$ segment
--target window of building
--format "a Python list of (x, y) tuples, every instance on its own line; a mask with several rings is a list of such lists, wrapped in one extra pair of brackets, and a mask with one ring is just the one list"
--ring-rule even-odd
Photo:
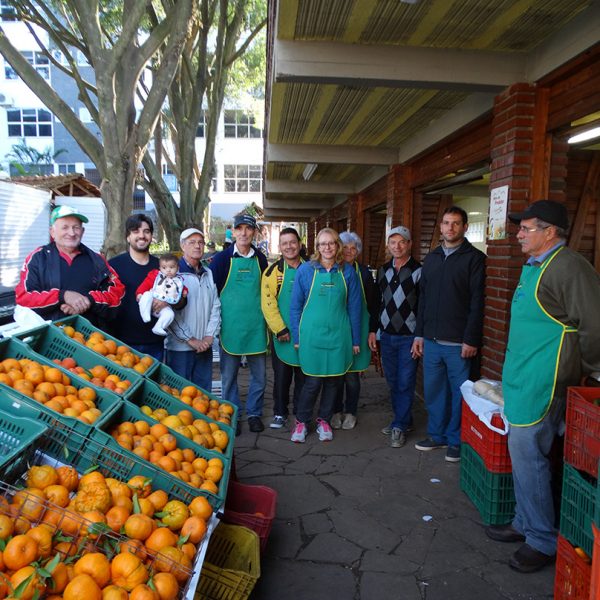
[(206, 137), (207, 117), (207, 111), (202, 109), (199, 122), (196, 133), (196, 137), (201, 138)]
[(17, 20), (17, 14), (16, 7), (12, 6), (10, 2), (6, 0), (2, 0), (0, 3), (0, 19), (3, 21), (13, 21)]
[[(41, 52), (31, 51), (22, 51), (22, 54), (27, 60), (45, 80), (50, 80), (50, 63), (48, 57)], [(12, 80), (18, 79), (18, 75), (11, 65), (5, 61), (5, 79)]]
[(43, 109), (11, 109), (7, 111), (8, 133), (9, 137), (52, 137), (52, 117), (50, 111)]
[(226, 138), (258, 138), (262, 137), (262, 130), (255, 126), (255, 119), (253, 115), (240, 110), (224, 110), (224, 134)]
[(177, 180), (177, 177), (173, 170), (166, 164), (162, 164), (162, 172), (163, 180), (167, 186), (170, 192), (177, 192), (179, 189), (179, 184)]
[(224, 165), (224, 178), (225, 192), (261, 192), (262, 188), (262, 165)]
[(75, 173), (77, 172), (76, 165), (75, 163), (60, 163), (56, 166), (58, 166), (58, 174), (65, 175)]

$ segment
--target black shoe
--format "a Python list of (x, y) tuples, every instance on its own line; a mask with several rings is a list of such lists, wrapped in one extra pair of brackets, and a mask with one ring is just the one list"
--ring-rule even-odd
[(493, 525), (486, 527), (485, 532), (488, 537), (495, 541), (504, 542), (525, 542), (525, 536), (519, 532), (510, 524), (504, 525)]
[(556, 560), (556, 555), (548, 555), (534, 549), (525, 542), (513, 555), (509, 561), (509, 566), (515, 570), (524, 573), (529, 573), (537, 571), (541, 569), (545, 566), (552, 563)]
[(242, 431), (241, 423), (242, 422), (238, 421), (236, 427), (236, 437), (240, 435)]
[(248, 422), (249, 428), (250, 431), (256, 433), (262, 432), (264, 430), (264, 426), (260, 417), (254, 416), (248, 418)]

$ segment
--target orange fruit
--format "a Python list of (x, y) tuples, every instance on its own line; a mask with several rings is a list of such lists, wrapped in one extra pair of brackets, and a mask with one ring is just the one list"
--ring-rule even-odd
[(151, 481), (146, 477), (142, 475), (136, 475), (129, 480), (127, 484), (134, 493), (137, 493), (139, 498), (145, 498), (149, 496), (152, 491), (151, 485)]
[(8, 569), (16, 571), (30, 564), (39, 558), (39, 550), (37, 541), (33, 538), (25, 535), (17, 535), (8, 541), (3, 552), (3, 557), (5, 565)]
[(127, 540), (119, 544), (119, 550), (121, 553), (125, 553), (129, 552), (135, 555), (143, 561), (147, 556), (146, 548), (143, 541), (137, 540)]
[(218, 494), (218, 487), (213, 481), (209, 480), (205, 480), (200, 486), (200, 489), (203, 489), (208, 491), (214, 494)]
[(21, 516), (34, 520), (39, 519), (42, 515), (46, 498), (43, 491), (38, 488), (26, 488), (16, 492), (13, 497), (13, 505), (17, 507)]
[(68, 491), (72, 491), (76, 489), (78, 485), (79, 481), (79, 476), (76, 469), (71, 466), (61, 466), (56, 469), (57, 474), (58, 478), (58, 484), (64, 486)]
[(51, 579), (47, 583), (48, 591), (59, 594), (63, 592), (65, 588), (69, 581), (67, 565), (63, 562), (59, 562), (54, 568), (51, 572)]
[(124, 525), (124, 531), (127, 536), (132, 539), (138, 539), (142, 541), (146, 540), (150, 536), (154, 529), (154, 521), (149, 516), (142, 514), (134, 514), (129, 516)]
[(25, 535), (35, 540), (38, 545), (38, 557), (45, 558), (49, 557), (52, 551), (53, 539), (53, 531), (48, 527), (44, 525), (39, 525), (28, 530)]
[(125, 589), (115, 585), (109, 585), (102, 590), (102, 600), (128, 600), (129, 596), (127, 591)]
[(160, 511), (165, 506), (168, 501), (168, 497), (167, 493), (163, 490), (156, 490), (150, 494), (147, 499), (153, 504), (155, 510)]
[(100, 483), (107, 486), (106, 479), (102, 473), (98, 470), (94, 470), (87, 473), (82, 476), (79, 481), (79, 489), (93, 483)]
[(140, 559), (134, 554), (127, 552), (118, 554), (111, 562), (111, 577), (113, 583), (129, 591), (133, 590), (136, 586), (142, 583), (146, 583), (149, 577), (147, 569)]
[(0, 539), (5, 540), (9, 538), (12, 534), (14, 530), (14, 522), (12, 518), (5, 514), (0, 514)]
[(161, 600), (157, 592), (146, 584), (139, 584), (129, 593), (129, 600)]
[(63, 374), (61, 370), (55, 367), (49, 367), (45, 372), (45, 381), (53, 383), (62, 383), (63, 379)]
[(47, 465), (41, 466), (33, 466), (28, 470), (27, 477), (27, 486), (30, 488), (37, 488), (42, 490), (49, 486), (57, 483), (58, 479), (57, 471), (51, 466)]
[(69, 494), (69, 490), (65, 486), (58, 484), (54, 484), (56, 485), (51, 485), (45, 488), (44, 491), (45, 496), (48, 501), (62, 508), (66, 507), (69, 503), (70, 499)]
[(90, 387), (83, 387), (78, 390), (77, 395), (80, 400), (90, 400), (94, 402), (96, 401), (97, 395), (94, 389)]
[(121, 529), (124, 525), (130, 515), (130, 511), (126, 507), (122, 506), (112, 506), (107, 512), (105, 516), (107, 525), (116, 533), (120, 533)]
[(179, 585), (174, 575), (170, 573), (163, 572), (161, 573), (157, 573), (153, 576), (152, 581), (153, 585), (159, 596), (160, 600), (174, 600), (177, 598), (179, 591)]
[(22, 600), (30, 600), (33, 598), (39, 598), (41, 594), (45, 591), (45, 585), (41, 580), (39, 575), (34, 567), (28, 565), (17, 570), (10, 578), (10, 584), (14, 590), (15, 589), (27, 580), (30, 580), (20, 592), (19, 598)]
[(106, 556), (99, 552), (94, 552), (83, 555), (74, 565), (74, 571), (76, 575), (86, 574), (93, 578), (100, 588), (102, 588), (108, 584), (111, 577), (110, 564)]
[(189, 505), (189, 510), (192, 515), (200, 517), (206, 521), (212, 516), (213, 512), (212, 507), (208, 501), (205, 496), (196, 496)]
[(180, 549), (173, 546), (167, 546), (159, 552), (153, 565), (156, 572), (168, 572), (173, 574), (179, 583), (183, 583), (188, 579), (192, 567), (192, 563), (188, 556)]
[(154, 553), (158, 553), (163, 548), (167, 546), (176, 546), (179, 537), (167, 527), (159, 527), (152, 532), (152, 533), (145, 541), (145, 545), (148, 550)]
[(199, 516), (190, 516), (184, 523), (181, 529), (180, 534), (185, 537), (187, 536), (189, 541), (193, 544), (198, 544), (205, 536), (207, 532), (207, 528), (205, 520)]
[(83, 573), (75, 576), (67, 585), (62, 596), (64, 600), (102, 600), (102, 591), (94, 579), (88, 573)]

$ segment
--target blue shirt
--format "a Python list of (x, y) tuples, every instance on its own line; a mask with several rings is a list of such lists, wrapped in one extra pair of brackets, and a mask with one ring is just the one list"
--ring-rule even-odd
[[(298, 267), (292, 291), (290, 310), (290, 326), (293, 344), (299, 344), (299, 326), (301, 315), (309, 296), (315, 269), (322, 274), (328, 271), (321, 264), (314, 261), (310, 261), (302, 264)], [(352, 336), (352, 344), (359, 347), (361, 339), (361, 319), (362, 303), (360, 283), (355, 270), (348, 264), (344, 262), (342, 273), (348, 289), (347, 300), (347, 308), (350, 321)], [(335, 264), (329, 272), (339, 272), (339, 265)]]
[(541, 255), (537, 257), (531, 256), (527, 261), (527, 265), (539, 265), (543, 263), (548, 257), (560, 247), (565, 245), (565, 241), (563, 240), (557, 244), (547, 251)]

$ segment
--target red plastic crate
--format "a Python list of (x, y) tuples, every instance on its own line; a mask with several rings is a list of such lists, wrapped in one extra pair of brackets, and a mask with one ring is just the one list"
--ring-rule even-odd
[(569, 387), (567, 394), (566, 429), (565, 433), (564, 460), (579, 470), (583, 470), (594, 478), (598, 476), (598, 461), (600, 457), (600, 407), (593, 403), (595, 399), (600, 399), (600, 387)]
[[(508, 473), (512, 471), (512, 466), (508, 449), (508, 436), (500, 434), (488, 428), (470, 408), (463, 398), (462, 405), (461, 436), (462, 441), (469, 444), (477, 454), (483, 459), (486, 469), (493, 473)], [(499, 414), (494, 414), (491, 421), (494, 426), (500, 429), (504, 429), (504, 423)]]
[(594, 540), (591, 572), (590, 590), (589, 599), (592, 600), (600, 600), (600, 530), (596, 527), (595, 523), (592, 523), (592, 529)]
[(271, 488), (265, 486), (249, 485), (230, 480), (227, 492), (223, 521), (230, 524), (242, 525), (256, 532), (260, 539), (261, 553), (265, 549), (275, 516), (277, 496), (277, 492)]
[(588, 600), (590, 597), (590, 584), (592, 567), (589, 563), (575, 552), (575, 548), (563, 537), (559, 534), (557, 545), (557, 554), (554, 593), (554, 600)]

